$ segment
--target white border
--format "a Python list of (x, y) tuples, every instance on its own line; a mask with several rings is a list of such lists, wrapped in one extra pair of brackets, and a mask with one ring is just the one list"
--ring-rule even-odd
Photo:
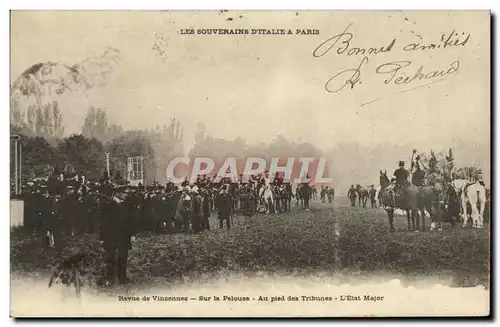
[[(62, 0), (28, 1), (18, 1), (9, 0), (1, 2), (1, 14), (2, 20), (0, 33), (1, 43), (2, 75), (0, 89), (2, 107), (5, 108), (1, 111), (2, 125), (6, 135), (9, 128), (9, 68), (9, 9), (129, 9), (152, 10), (164, 9), (180, 10), (197, 9), (201, 10), (220, 9), (251, 9), (268, 10), (272, 9), (289, 10), (327, 10), (345, 10), (349, 9), (354, 10), (412, 9), (431, 10), (441, 9), (446, 10), (454, 9), (459, 10), (481, 10), (488, 9), (497, 14), (500, 12), (500, 1), (496, 0), (450, 1), (422, 0), (416, 1), (385, 1), (353, 0), (333, 3), (323, 0), (311, 0), (303, 1), (289, 0), (281, 2), (266, 0), (255, 0), (236, 3), (230, 0), (209, 2), (200, 0), (196, 1), (185, 0), (174, 3), (170, 1), (132, 0), (115, 1), (89, 0), (77, 4)], [(9, 237), (9, 206), (8, 197), (9, 172), (8, 156), (9, 146), (7, 135), (0, 139), (0, 144), (5, 159), (1, 161), (0, 180), (0, 194), (4, 223), (0, 225), (2, 240), (0, 263), (2, 263), (0, 272), (4, 287), (1, 293), (1, 299), (2, 319), (8, 317), (10, 308), (8, 287), (9, 279), (10, 261), (9, 250), (10, 246)], [(498, 18), (497, 16), (494, 44), (496, 49), (498, 42)], [(495, 83), (493, 93), (499, 94), (499, 86)], [(433, 323), (426, 321), (417, 324), (426, 325), (443, 323), (441, 322)], [(277, 322), (254, 322), (266, 325), (274, 324)], [(495, 191), (493, 203), (497, 203), (498, 196)], [(496, 236), (498, 236), (499, 223), (496, 221)], [(65, 321), (60, 325), (69, 325), (72, 321)], [(13, 320), (8, 318), (7, 324), (14, 324)], [(92, 322), (97, 325), (104, 325), (104, 322)], [(498, 116), (493, 125), (498, 126)], [(496, 191), (498, 185), (495, 179), (494, 186)], [(134, 324), (147, 322), (133, 321)], [(498, 309), (498, 301), (496, 301), (495, 309)], [(118, 325), (124, 322), (112, 322)], [(184, 322), (193, 325), (196, 322)], [(305, 325), (312, 322), (300, 322)], [(496, 256), (496, 250), (491, 250)], [(496, 264), (495, 271), (499, 270)], [(495, 51), (497, 58), (499, 52)], [(498, 68), (494, 71), (498, 74)], [(54, 322), (44, 322), (49, 324)], [(33, 324), (33, 322), (24, 323)], [(233, 321), (229, 323), (237, 323)]]

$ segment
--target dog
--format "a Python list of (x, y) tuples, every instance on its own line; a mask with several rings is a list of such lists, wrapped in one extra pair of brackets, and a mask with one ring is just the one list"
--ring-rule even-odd
[(76, 296), (79, 301), (81, 297), (81, 288), (83, 284), (83, 278), (85, 274), (83, 268), (87, 260), (87, 254), (83, 253), (79, 253), (66, 259), (59, 264), (51, 278), (48, 285), (49, 288), (56, 284), (61, 284), (68, 287), (75, 286)]

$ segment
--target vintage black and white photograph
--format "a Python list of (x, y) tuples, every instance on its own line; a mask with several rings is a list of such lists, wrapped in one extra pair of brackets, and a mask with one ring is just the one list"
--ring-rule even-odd
[(490, 11), (255, 11), (219, 10), (197, 11), (60, 11), (12, 10), (10, 17), (10, 312), (13, 317), (385, 317), (488, 316), (490, 312), (491, 176)]

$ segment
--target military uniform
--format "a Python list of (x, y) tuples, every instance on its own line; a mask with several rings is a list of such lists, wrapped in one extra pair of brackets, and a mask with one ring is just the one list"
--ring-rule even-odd
[(303, 183), (302, 184), (301, 191), (304, 203), (304, 208), (305, 210), (309, 210), (309, 203), (311, 194), (311, 190), (309, 184), (310, 183), (305, 182)]
[(403, 166), (401, 166), (396, 170), (394, 171), (395, 183), (395, 188), (396, 193), (401, 193), (403, 187), (407, 186), (408, 185), (408, 181), (409, 173)]
[(414, 186), (420, 187), (424, 185), (425, 177), (425, 172), (422, 170), (418, 168), (417, 168), (413, 174), (412, 177), (412, 182)]
[(210, 228), (209, 220), (210, 214), (210, 205), (211, 197), (207, 189), (205, 189), (202, 193), (202, 215), (201, 226), (201, 230), (209, 230)]
[(101, 212), (100, 231), (100, 238), (103, 242), (103, 246), (106, 258), (106, 280), (112, 284), (117, 276), (119, 284), (123, 284), (127, 282), (126, 271), (128, 257), (128, 253), (132, 246), (131, 242), (131, 238), (135, 233), (134, 222), (127, 207), (126, 203), (119, 203), (109, 198), (104, 201)]
[(350, 200), (351, 204), (351, 207), (354, 207), (356, 202), (357, 195), (356, 193), (356, 189), (352, 186), (351, 186), (348, 192), (347, 196)]
[(223, 223), (225, 219), (227, 227), (229, 230), (230, 226), (230, 216), (232, 212), (232, 199), (230, 194), (226, 192), (223, 192), (218, 195), (216, 203), (216, 206), (218, 210), (218, 216), (220, 228), (222, 229), (224, 224)]

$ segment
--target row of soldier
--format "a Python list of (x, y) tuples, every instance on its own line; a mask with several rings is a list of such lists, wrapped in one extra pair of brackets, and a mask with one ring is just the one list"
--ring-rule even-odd
[[(217, 212), (221, 228), (224, 220), (230, 226), (231, 217), (235, 211), (240, 211), (247, 216), (252, 216), (255, 212), (263, 210), (262, 191), (265, 187), (268, 176), (256, 177), (252, 176), (248, 182), (233, 183), (227, 179), (216, 182), (205, 176), (200, 176), (193, 185), (186, 181), (177, 186), (170, 182), (164, 186), (156, 183), (152, 186), (116, 186), (105, 178), (98, 182), (85, 181), (84, 177), (72, 176), (68, 178), (58, 176), (46, 182), (33, 182), (24, 186), (22, 196), (25, 202), (25, 212), (24, 225), (27, 230), (42, 234), (48, 230), (55, 231), (55, 234), (67, 234), (91, 233), (98, 232), (104, 201), (112, 197), (112, 194), (121, 194), (127, 213), (135, 223), (136, 229), (157, 232), (191, 231), (198, 232), (210, 228), (208, 219), (213, 212)], [(282, 176), (277, 175), (271, 183), (274, 199), (271, 211), (278, 212), (291, 211), (292, 198), (296, 198), (296, 204), (300, 203), (303, 209), (309, 209), (309, 200), (314, 191), (307, 183), (298, 186), (294, 193), (290, 185), (283, 182)], [(189, 198), (186, 214), (179, 210), (179, 200)]]

